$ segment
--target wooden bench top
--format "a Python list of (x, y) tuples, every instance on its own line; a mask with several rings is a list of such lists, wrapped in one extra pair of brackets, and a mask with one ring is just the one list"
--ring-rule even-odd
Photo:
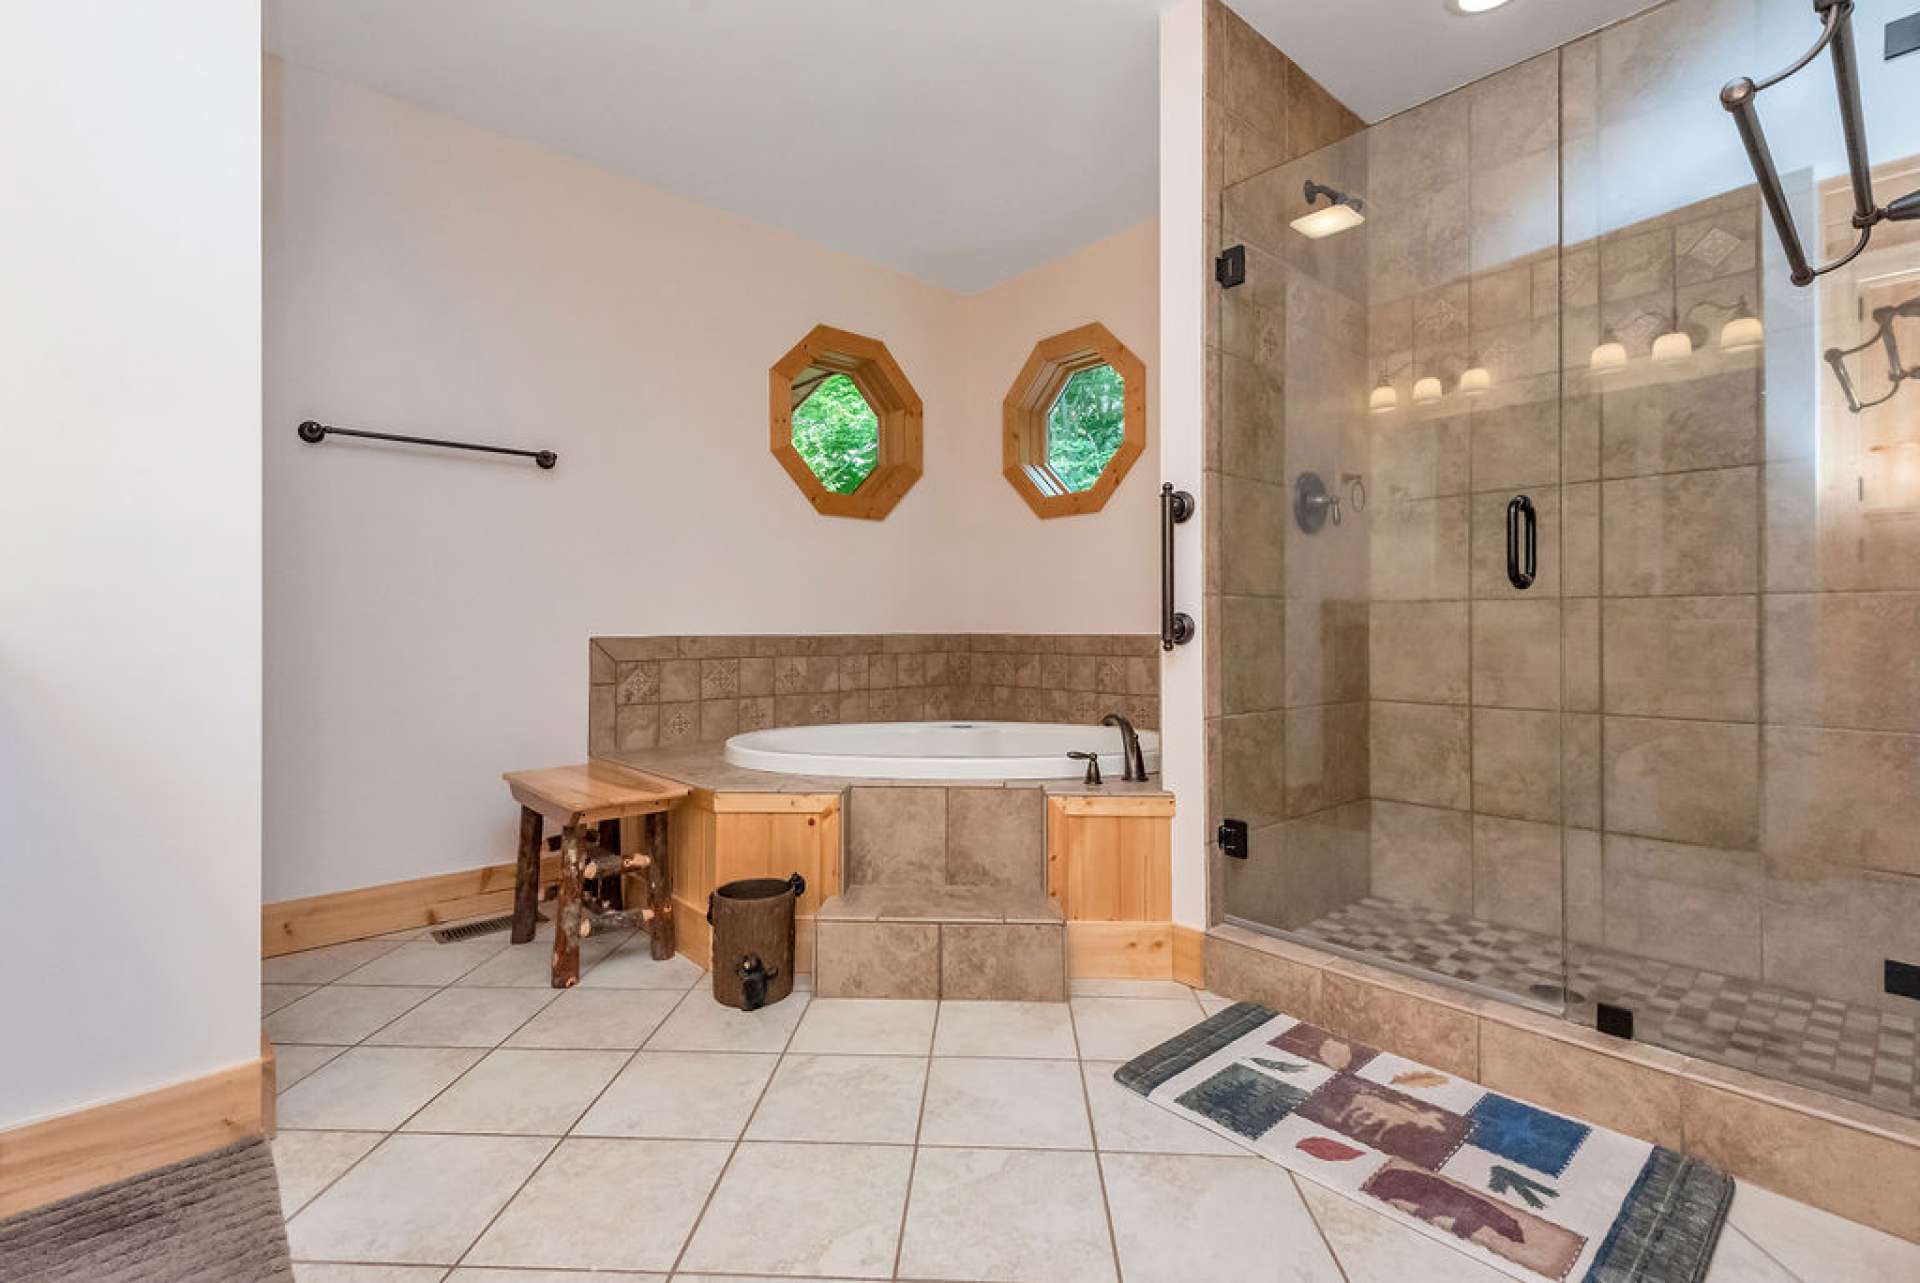
[(592, 823), (666, 811), (691, 792), (687, 786), (634, 769), (598, 760), (585, 763), (502, 774), (516, 802), (566, 823)]

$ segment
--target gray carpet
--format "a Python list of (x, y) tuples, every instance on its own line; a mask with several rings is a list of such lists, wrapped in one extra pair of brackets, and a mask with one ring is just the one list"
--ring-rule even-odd
[(270, 1145), (255, 1138), (0, 1222), (0, 1279), (10, 1283), (79, 1283), (254, 1283), (293, 1277)]

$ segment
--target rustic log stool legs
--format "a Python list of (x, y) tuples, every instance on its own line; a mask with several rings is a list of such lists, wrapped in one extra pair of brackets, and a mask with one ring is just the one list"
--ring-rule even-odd
[[(669, 808), (689, 791), (683, 785), (597, 761), (581, 766), (506, 774), (505, 779), (522, 807), (512, 940), (522, 944), (534, 938), (540, 875), (540, 847), (545, 818), (550, 814), (563, 822), (551, 973), (552, 987), (567, 988), (578, 984), (580, 941), (598, 931), (646, 925), (653, 959), (670, 960), (675, 949), (671, 899)], [(643, 873), (647, 889), (647, 906), (638, 909), (618, 908), (587, 893), (587, 881)], [(611, 820), (618, 831), (615, 850), (606, 845), (599, 826)], [(645, 850), (627, 852), (638, 835)]]

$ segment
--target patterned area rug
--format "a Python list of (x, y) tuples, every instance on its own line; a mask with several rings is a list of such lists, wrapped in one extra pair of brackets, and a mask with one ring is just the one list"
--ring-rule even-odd
[(1681, 1154), (1491, 1092), (1478, 1084), (1355, 1042), (1256, 1004), (1235, 1004), (1118, 1069), (1120, 1084), (1291, 1170), (1438, 1238), (1514, 1278), (1611, 1283), (1697, 1283), (1704, 1278), (1733, 1194), (1733, 1181), (1717, 1169)]
[(274, 1163), (268, 1143), (255, 1138), (5, 1220), (0, 1222), (0, 1280), (16, 1283), (263, 1283), (292, 1278)]

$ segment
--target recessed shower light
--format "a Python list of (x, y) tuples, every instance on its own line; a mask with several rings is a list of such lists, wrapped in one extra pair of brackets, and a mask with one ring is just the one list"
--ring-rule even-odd
[(1506, 4), (1509, 0), (1446, 0), (1448, 9), (1459, 15), (1470, 16), (1488, 12)]

